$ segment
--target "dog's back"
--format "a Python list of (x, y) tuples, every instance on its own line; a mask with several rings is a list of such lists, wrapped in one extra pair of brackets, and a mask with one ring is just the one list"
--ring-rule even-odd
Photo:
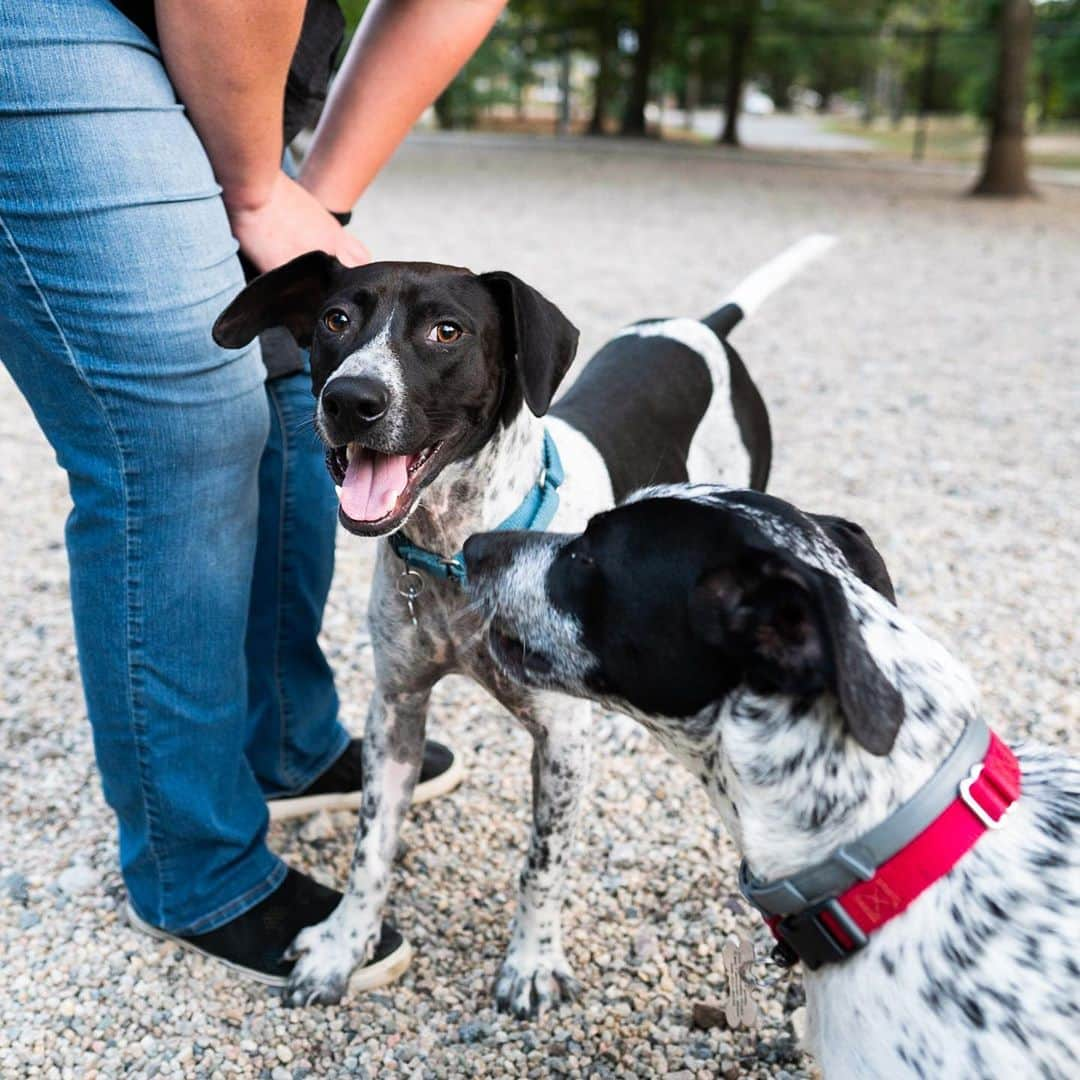
[[(687, 318), (647, 320), (627, 327), (601, 348), (551, 413), (581, 432), (603, 456), (617, 502), (641, 486), (690, 480), (709, 480), (764, 489), (771, 461), (771, 437), (766, 406), (736, 351), (705, 322)], [(722, 327), (742, 315), (732, 304), (709, 317)]]
[(646, 320), (625, 328), (594, 355), (574, 384), (550, 412), (583, 434), (600, 454), (608, 472), (616, 503), (643, 486), (687, 482), (708, 482), (765, 490), (771, 466), (772, 442), (767, 408), (741, 359), (727, 339), (733, 328), (808, 264), (829, 250), (835, 238), (814, 233), (801, 239), (751, 273), (733, 290), (727, 303), (702, 320), (679, 318)]

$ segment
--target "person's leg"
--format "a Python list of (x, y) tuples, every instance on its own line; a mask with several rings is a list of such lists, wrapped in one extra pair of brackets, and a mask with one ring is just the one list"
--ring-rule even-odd
[(292, 794), (304, 789), (329, 768), (347, 748), (350, 736), (338, 722), (338, 702), (331, 671), (317, 640), (333, 572), (337, 501), (313, 425), (310, 374), (301, 373), (273, 380), (266, 385), (271, 430), (260, 468), (259, 534), (246, 642), (250, 725), (246, 755), (267, 797)]
[(60, 8), (0, 0), (0, 38), (6, 43), (0, 86), (0, 353), (68, 473), (74, 507), (66, 528), (76, 632), (87, 702), (106, 797), (119, 819), (122, 869), (134, 908), (148, 923), (184, 934), (209, 931), (258, 903), (282, 882), (286, 869), (264, 844), (267, 816), (263, 795), (246, 759), (247, 714), (244, 640), (258, 516), (257, 473), (269, 426), (259, 351), (223, 352), (209, 338), (214, 317), (242, 285), (235, 248), (210, 166), (155, 53), (141, 34), (103, 0), (77, 0)]

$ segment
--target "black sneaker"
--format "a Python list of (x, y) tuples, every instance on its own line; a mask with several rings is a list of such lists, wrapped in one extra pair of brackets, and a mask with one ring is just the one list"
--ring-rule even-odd
[[(220, 962), (232, 971), (268, 986), (285, 987), (294, 962), (284, 959), (284, 953), (300, 931), (325, 919), (339, 903), (341, 894), (290, 868), (278, 889), (249, 910), (221, 927), (207, 933), (181, 936), (164, 931), (143, 921), (128, 904), (127, 911), (129, 923), (136, 929), (158, 940), (173, 942), (184, 948)], [(354, 992), (373, 990), (395, 981), (409, 967), (413, 950), (396, 929), (384, 922), (380, 939), (372, 959), (349, 978), (349, 989)]]
[[(304, 790), (294, 795), (269, 799), (267, 803), (271, 820), (280, 820), (314, 813), (324, 810), (358, 809), (362, 800), (362, 739), (352, 740), (333, 765)], [(422, 803), (448, 793), (458, 786), (464, 777), (464, 769), (459, 757), (445, 745), (429, 739), (425, 744), (420, 776), (413, 793), (412, 804)]]

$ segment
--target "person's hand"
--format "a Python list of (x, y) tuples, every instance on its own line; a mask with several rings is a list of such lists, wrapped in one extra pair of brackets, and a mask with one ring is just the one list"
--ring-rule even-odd
[(358, 239), (352, 235), (304, 188), (285, 173), (280, 171), (266, 199), (256, 206), (230, 206), (226, 198), (226, 207), (233, 233), (239, 243), (241, 250), (260, 272), (266, 272), (308, 251), (321, 250), (334, 255), (346, 266), (355, 266), (371, 261), (370, 253)]

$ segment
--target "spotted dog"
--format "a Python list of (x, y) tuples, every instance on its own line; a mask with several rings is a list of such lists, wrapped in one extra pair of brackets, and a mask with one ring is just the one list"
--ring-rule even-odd
[(647, 491), (596, 517), (580, 535), (489, 533), (470, 539), (465, 549), (470, 588), (489, 620), (490, 649), (503, 672), (531, 690), (567, 692), (638, 718), (701, 782), (744, 856), (740, 885), (772, 925), (783, 959), (804, 961), (809, 1018), (808, 1047), (834, 1078), (1074, 1076), (1080, 1048), (1080, 974), (1074, 942), (1080, 899), (1080, 762), (1032, 743), (1010, 750), (987, 730), (969, 672), (895, 608), (887, 569), (866, 534), (850, 521), (804, 514), (772, 496), (714, 486), (679, 485)]
[(625, 329), (598, 352), (557, 406), (551, 402), (574, 358), (578, 332), (552, 303), (513, 275), (422, 263), (378, 263), (347, 270), (331, 257), (314, 251), (256, 280), (221, 314), (214, 338), (227, 347), (241, 347), (267, 327), (284, 324), (310, 352), (317, 426), (340, 497), (340, 522), (352, 533), (381, 540), (368, 614), (377, 676), (364, 737), (363, 794), (355, 852), (343, 901), (327, 922), (305, 930), (295, 942), (296, 963), (286, 996), (292, 1004), (339, 1001), (352, 969), (366, 960), (377, 939), (399, 830), (419, 769), (430, 690), (451, 672), (467, 673), (492, 693), (533, 735), (533, 827), (508, 951), (495, 985), (496, 1005), (524, 1017), (574, 995), (575, 983), (562, 949), (560, 901), (589, 765), (589, 705), (549, 691), (521, 687), (494, 666), (459, 580), (407, 567), (391, 544), (404, 540), (448, 572), (468, 535), (501, 523), (534, 492), (550, 438), (564, 470), (553, 526), (573, 530), (636, 486), (711, 475), (763, 487), (769, 468), (771, 441), (766, 407), (726, 334), (745, 312), (822, 247), (813, 239), (749, 280), (735, 301), (702, 322), (687, 318), (648, 321)]

